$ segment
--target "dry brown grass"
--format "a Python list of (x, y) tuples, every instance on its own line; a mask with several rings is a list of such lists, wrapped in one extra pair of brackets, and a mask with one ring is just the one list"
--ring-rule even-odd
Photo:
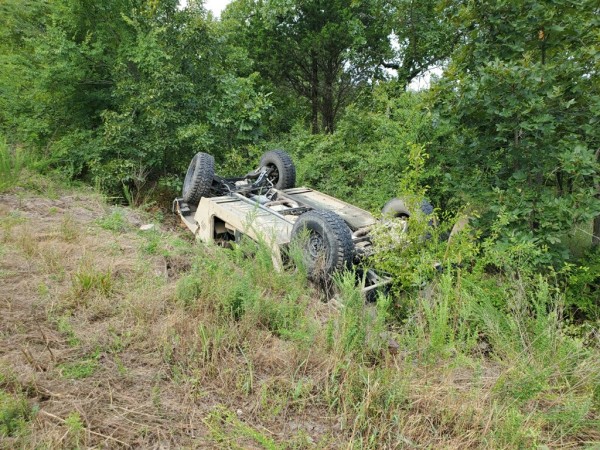
[[(39, 408), (26, 437), (6, 439), (1, 446), (23, 445), (30, 448), (83, 446), (182, 447), (221, 447), (211, 436), (205, 420), (216, 407), (223, 405), (277, 440), (286, 440), (306, 423), (315, 438), (329, 433), (331, 423), (324, 418), (328, 413), (321, 406), (304, 408), (303, 414), (294, 414), (295, 425), (286, 420), (294, 406), (283, 401), (281, 415), (270, 417), (264, 413), (264, 398), (288, 383), (302, 355), (291, 344), (273, 337), (271, 333), (254, 329), (251, 323), (224, 330), (221, 341), (199, 354), (202, 344), (198, 326), (211, 320), (211, 312), (199, 309), (191, 313), (172, 299), (178, 277), (188, 269), (190, 257), (151, 255), (139, 252), (146, 239), (133, 230), (123, 233), (110, 232), (98, 225), (97, 220), (110, 214), (109, 208), (95, 195), (62, 195), (54, 201), (23, 192), (19, 195), (7, 194), (0, 197), (0, 214), (2, 222), (1, 304), (0, 365), (4, 368), (2, 386), (14, 394), (22, 393)], [(92, 359), (93, 373), (79, 378), (67, 378), (63, 367)], [(82, 430), (68, 421), (75, 413), (81, 418)]]
[[(511, 400), (503, 403), (498, 387), (518, 369), (516, 365), (483, 357), (466, 358), (459, 355), (428, 357), (420, 344), (390, 353), (378, 333), (371, 314), (349, 304), (341, 312), (322, 302), (306, 283), (290, 274), (272, 278), (257, 265), (249, 276), (252, 255), (233, 261), (223, 257), (223, 250), (185, 244), (186, 235), (172, 228), (157, 235), (140, 234), (135, 228), (144, 218), (131, 210), (120, 216), (94, 194), (62, 192), (52, 200), (24, 191), (0, 195), (0, 392), (25, 400), (36, 410), (18, 432), (0, 440), (0, 448), (142, 447), (157, 448), (514, 448), (542, 443), (557, 447), (573, 447), (600, 440), (593, 411), (586, 416), (591, 424), (572, 434), (549, 431), (534, 412), (553, 409), (553, 402), (515, 407)], [(244, 313), (236, 316), (226, 308), (245, 295), (251, 297)], [(593, 376), (594, 363), (580, 366), (582, 380)], [(362, 340), (350, 341), (353, 331), (368, 329)], [(522, 437), (512, 424), (528, 427)], [(279, 309), (272, 309), (269, 302), (277, 302)], [(571, 389), (587, 389), (582, 383)]]

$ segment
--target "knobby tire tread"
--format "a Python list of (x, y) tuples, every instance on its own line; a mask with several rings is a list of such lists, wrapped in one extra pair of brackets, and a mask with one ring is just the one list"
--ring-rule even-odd
[(196, 167), (192, 176), (192, 186), (183, 198), (189, 203), (196, 204), (200, 202), (201, 198), (209, 196), (214, 176), (214, 159), (212, 156), (205, 153), (199, 153), (195, 156), (196, 160)]

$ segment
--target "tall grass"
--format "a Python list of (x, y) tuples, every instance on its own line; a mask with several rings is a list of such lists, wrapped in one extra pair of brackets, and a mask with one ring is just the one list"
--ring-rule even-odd
[[(310, 317), (310, 290), (302, 273), (275, 273), (267, 247), (245, 242), (231, 251), (211, 250), (197, 258), (193, 271), (178, 283), (177, 298), (193, 316), (203, 320), (176, 339), (187, 358), (171, 354), (171, 364), (179, 360), (179, 369), (191, 373), (199, 369), (205, 373), (222, 374), (222, 365), (240, 351), (244, 361), (236, 378), (227, 387), (250, 397), (267, 388), (268, 394), (263, 407), (266, 413), (280, 410), (281, 403), (292, 404), (297, 387), (293, 374), (301, 369), (312, 373), (309, 404), (323, 404), (338, 421), (350, 448), (395, 448), (407, 446), (474, 448), (484, 446), (502, 448), (567, 445), (599, 440), (600, 361), (597, 349), (585, 349), (581, 343), (565, 334), (561, 323), (563, 295), (543, 278), (519, 276), (496, 278), (493, 283), (467, 271), (441, 274), (409, 302), (412, 306), (403, 324), (395, 322), (394, 302), (383, 296), (376, 305), (366, 306), (351, 274), (342, 275), (336, 280), (340, 312), (317, 319)], [(300, 357), (290, 360), (290, 379), (283, 392), (261, 384), (255, 373), (262, 366), (256, 355), (261, 344), (256, 329), (288, 341)]]
[(210, 248), (201, 253), (195, 261), (191, 272), (180, 279), (176, 289), (176, 297), (190, 312), (199, 314), (208, 312), (221, 322), (238, 321), (248, 321), (281, 337), (293, 339), (302, 339), (302, 332), (308, 325), (304, 313), (309, 291), (306, 279), (292, 272), (279, 272), (275, 270), (271, 253), (267, 246), (245, 240), (231, 251), (218, 248)]
[(15, 186), (19, 179), (20, 174), (22, 170), (26, 165), (27, 161), (26, 157), (23, 151), (18, 147), (11, 148), (7, 143), (4, 137), (0, 135), (0, 193), (4, 192)]

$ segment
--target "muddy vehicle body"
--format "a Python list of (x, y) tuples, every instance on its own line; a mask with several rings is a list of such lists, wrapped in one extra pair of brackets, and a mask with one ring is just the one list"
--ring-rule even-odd
[[(257, 169), (241, 177), (235, 178), (224, 178), (215, 174), (214, 157), (205, 153), (197, 153), (191, 161), (184, 183), (183, 195), (173, 201), (173, 212), (179, 215), (183, 223), (202, 242), (213, 242), (223, 245), (239, 241), (243, 235), (264, 243), (271, 248), (275, 267), (279, 271), (283, 265), (285, 251), (291, 243), (297, 243), (302, 253), (302, 258), (310, 277), (316, 280), (322, 280), (337, 271), (355, 266), (365, 293), (375, 292), (376, 288), (390, 284), (390, 278), (371, 269), (362, 268), (361, 263), (373, 250), (369, 231), (379, 221), (370, 212), (313, 189), (295, 186), (296, 171), (292, 160), (283, 150), (274, 150), (264, 154)], [(408, 218), (408, 212), (401, 202), (394, 200), (386, 205), (395, 217)]]

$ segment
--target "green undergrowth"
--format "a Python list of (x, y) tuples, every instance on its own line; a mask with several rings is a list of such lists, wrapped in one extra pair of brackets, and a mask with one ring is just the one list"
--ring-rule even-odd
[[(187, 350), (184, 356), (171, 348), (164, 355), (179, 374), (220, 373), (219, 364), (233, 355), (239, 356), (241, 372), (233, 385), (238, 395), (251, 398), (266, 389), (271, 398), (263, 405), (264, 413), (277, 414), (283, 408), (324, 407), (339, 420), (339, 428), (353, 448), (378, 448), (411, 445), (519, 448), (570, 442), (599, 442), (600, 362), (598, 347), (585, 346), (583, 341), (566, 333), (563, 318), (565, 294), (541, 276), (518, 273), (484, 277), (478, 273), (458, 267), (432, 277), (424, 287), (400, 297), (381, 297), (375, 304), (365, 305), (352, 274), (341, 275), (336, 281), (341, 311), (318, 318), (310, 311), (323, 304), (300, 271), (275, 272), (267, 249), (245, 242), (231, 250), (207, 248), (198, 251), (192, 270), (178, 282), (175, 298), (189, 313), (190, 320), (200, 319), (193, 332), (170, 337)], [(285, 388), (275, 391), (259, 381), (256, 348), (267, 333), (289, 343), (296, 353)], [(227, 429), (234, 429), (233, 436), (252, 438), (252, 430), (236, 426), (237, 418), (226, 411), (219, 412), (227, 426), (215, 428), (222, 446)], [(317, 363), (319, 375), (301, 381), (309, 390), (308, 398), (298, 400), (299, 372)], [(400, 320), (395, 309), (401, 297), (409, 304)], [(272, 448), (269, 439), (260, 445)], [(214, 413), (206, 420), (216, 423)]]
[[(247, 320), (281, 337), (302, 341), (310, 338), (313, 325), (304, 315), (311, 292), (307, 280), (296, 270), (277, 272), (274, 267), (271, 254), (268, 248), (250, 241), (245, 241), (240, 245), (236, 245), (231, 251), (215, 248), (205, 250), (195, 259), (191, 271), (179, 280), (176, 290), (176, 299), (187, 309), (193, 311), (208, 308), (218, 321), (230, 321)], [(202, 299), (212, 299), (209, 305)]]
[(29, 403), (25, 394), (20, 387), (15, 381), (14, 375), (9, 368), (4, 367), (0, 369), (0, 448), (9, 448), (12, 442), (17, 442), (21, 439), (27, 436), (30, 431), (30, 424), (37, 412), (39, 406)]
[(34, 415), (34, 411), (23, 396), (11, 394), (0, 389), (0, 438), (14, 437), (27, 432), (28, 423)]
[(96, 350), (95, 352), (79, 360), (71, 362), (65, 363), (59, 366), (60, 373), (62, 377), (73, 380), (87, 378), (93, 375), (98, 368), (98, 360), (100, 356), (100, 351)]
[(224, 407), (218, 405), (203, 421), (210, 430), (211, 437), (215, 442), (224, 447), (238, 449), (244, 449), (243, 443), (249, 441), (260, 446), (266, 450), (279, 450), (285, 447), (277, 445), (273, 439), (267, 436), (262, 432), (251, 427), (238, 418), (235, 412), (231, 411)]
[(97, 224), (103, 229), (115, 232), (123, 232), (127, 231), (130, 227), (126, 220), (123, 210), (120, 208), (114, 208), (110, 213), (101, 218), (97, 220)]

